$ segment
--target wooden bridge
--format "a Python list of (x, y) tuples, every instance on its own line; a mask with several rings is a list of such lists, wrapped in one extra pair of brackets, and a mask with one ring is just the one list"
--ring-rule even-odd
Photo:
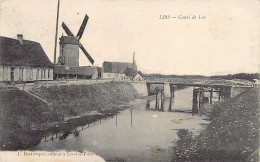
[[(218, 102), (222, 102), (231, 97), (233, 97), (245, 91), (249, 88), (252, 88), (252, 86), (238, 86), (222, 84), (218, 84), (198, 83), (175, 83), (171, 82), (151, 81), (147, 81), (146, 84), (147, 86), (148, 96), (151, 95), (151, 85), (154, 84), (159, 84), (163, 85), (163, 87), (159, 89), (161, 90), (156, 89), (156, 99), (159, 91), (161, 95), (161, 98), (170, 97), (171, 101), (173, 99), (175, 88), (178, 86), (190, 86), (194, 87), (193, 90), (193, 95), (192, 112), (199, 112), (199, 110), (201, 106), (205, 99), (203, 96), (205, 93), (209, 93), (209, 98), (206, 98), (207, 101), (211, 106), (213, 97), (213, 93), (216, 93), (218, 96)], [(156, 107), (158, 103), (156, 101)]]

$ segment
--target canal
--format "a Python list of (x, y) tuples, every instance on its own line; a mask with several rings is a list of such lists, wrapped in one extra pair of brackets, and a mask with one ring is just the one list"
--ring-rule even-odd
[(206, 117), (198, 115), (193, 116), (191, 112), (192, 102), (192, 95), (193, 87), (186, 88), (176, 91), (170, 107), (170, 99), (165, 99), (163, 106), (158, 109), (155, 108), (155, 97), (153, 96), (143, 99), (138, 99), (130, 103), (131, 107), (122, 111), (116, 115), (110, 117), (84, 126), (77, 127), (69, 134), (64, 138), (53, 138), (55, 139), (45, 141), (44, 139), (36, 146), (31, 149), (36, 150), (55, 151), (59, 150), (78, 151), (88, 151), (93, 152), (108, 161), (170, 161), (171, 157), (171, 147), (174, 143), (173, 141), (178, 138), (176, 133), (180, 129), (188, 129), (196, 135), (209, 122), (202, 119)]

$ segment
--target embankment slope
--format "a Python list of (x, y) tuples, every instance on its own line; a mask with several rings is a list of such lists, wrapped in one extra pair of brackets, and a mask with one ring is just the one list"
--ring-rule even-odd
[(32, 89), (31, 92), (36, 95), (39, 96), (49, 102), (55, 113), (65, 116), (70, 116), (82, 114), (92, 110), (97, 111), (102, 113), (106, 111), (114, 108), (119, 105), (128, 103), (134, 99), (138, 96), (137, 92), (131, 84), (127, 83), (98, 83), (100, 84), (86, 85), (69, 85), (45, 87), (41, 87), (36, 89)]
[[(0, 141), (0, 149), (9, 150), (15, 147), (19, 148), (14, 140), (18, 140), (19, 136), (19, 131), (28, 131), (32, 129), (37, 129), (44, 125), (45, 127), (48, 123), (63, 122), (65, 117), (79, 116), (87, 113), (91, 111), (104, 114), (114, 113), (120, 110), (118, 105), (124, 105), (138, 97), (137, 92), (131, 84), (127, 83), (97, 83), (99, 84), (87, 85), (54, 86), (46, 87), (40, 87), (29, 91), (45, 100), (49, 103), (44, 102), (24, 91), (18, 90), (1, 90), (0, 93), (0, 128), (1, 132)], [(10, 134), (15, 135), (11, 140)], [(24, 141), (27, 139), (19, 139), (19, 141)], [(90, 115), (88, 119), (92, 118)]]

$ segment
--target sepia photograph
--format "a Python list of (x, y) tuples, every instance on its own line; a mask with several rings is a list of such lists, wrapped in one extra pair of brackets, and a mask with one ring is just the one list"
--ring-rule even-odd
[(63, 162), (191, 162), (259, 162), (260, 121), (259, 117), (260, 63), (260, 0), (127, 0), (0, 0), (0, 162), (36, 162), (40, 161)]

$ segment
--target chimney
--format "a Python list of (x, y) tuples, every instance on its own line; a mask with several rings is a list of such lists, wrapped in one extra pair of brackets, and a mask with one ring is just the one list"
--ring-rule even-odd
[(22, 45), (23, 43), (23, 35), (21, 34), (17, 34), (17, 38)]

